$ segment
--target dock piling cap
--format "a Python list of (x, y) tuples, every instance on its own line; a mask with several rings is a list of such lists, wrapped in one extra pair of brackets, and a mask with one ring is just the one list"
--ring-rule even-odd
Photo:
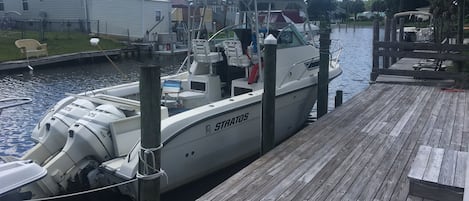
[(271, 34), (269, 34), (264, 40), (264, 44), (269, 45), (269, 44), (272, 45), (277, 45), (277, 39)]

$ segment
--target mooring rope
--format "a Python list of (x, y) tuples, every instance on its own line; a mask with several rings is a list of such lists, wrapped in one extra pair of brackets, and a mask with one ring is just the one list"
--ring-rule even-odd
[(68, 194), (61, 195), (49, 197), (41, 198), (26, 200), (24, 201), (44, 201), (48, 200), (61, 199), (76, 196), (87, 194), (109, 189), (112, 188), (127, 184), (137, 181), (136, 177), (135, 179), (130, 180), (115, 184), (94, 189), (89, 189), (91, 190), (84, 191)]

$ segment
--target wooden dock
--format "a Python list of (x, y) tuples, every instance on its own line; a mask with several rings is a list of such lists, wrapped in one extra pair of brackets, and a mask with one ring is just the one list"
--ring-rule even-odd
[[(84, 52), (71, 53), (37, 58), (32, 58), (28, 60), (19, 60), (3, 62), (0, 62), (0, 71), (5, 70), (21, 69), (23, 68), (27, 69), (28, 64), (34, 67), (57, 63), (70, 61), (75, 60), (86, 59), (96, 57), (103, 57), (104, 53), (101, 51), (88, 51)], [(127, 51), (124, 49), (114, 49), (112, 50), (105, 50), (105, 53), (109, 56), (120, 56)], [(135, 51), (134, 49), (130, 51)]]
[[(426, 145), (431, 147), (464, 152), (468, 152), (469, 133), (469, 91), (425, 86), (416, 86), (378, 83), (371, 85), (368, 89), (351, 99), (347, 103), (321, 118), (275, 148), (197, 200), (349, 200), (395, 200), (420, 201), (424, 198), (409, 195), (409, 171), (420, 145)], [(445, 180), (462, 178), (444, 178), (447, 174), (441, 173), (438, 179)]]

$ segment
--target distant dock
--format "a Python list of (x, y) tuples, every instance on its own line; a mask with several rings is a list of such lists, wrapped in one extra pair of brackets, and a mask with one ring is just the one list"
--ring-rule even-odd
[[(86, 59), (97, 57), (103, 57), (104, 53), (101, 51), (88, 51), (84, 52), (71, 53), (37, 58), (32, 58), (28, 60), (19, 60), (3, 62), (0, 62), (0, 71), (5, 70), (9, 70), (27, 68), (28, 64), (34, 67), (37, 66), (45, 65), (63, 62), (75, 60)], [(113, 50), (108, 50), (104, 51), (107, 55), (112, 57), (115, 56), (121, 56), (125, 50), (119, 49), (115, 49)]]

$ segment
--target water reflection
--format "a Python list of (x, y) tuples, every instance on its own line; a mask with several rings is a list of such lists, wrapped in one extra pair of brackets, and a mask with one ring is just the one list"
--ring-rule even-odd
[(343, 49), (339, 62), (343, 71), (342, 75), (332, 81), (329, 86), (329, 110), (332, 110), (334, 106), (334, 102), (335, 91), (341, 90), (345, 93), (343, 98), (344, 102), (365, 89), (369, 86), (369, 78), (371, 70), (372, 58), (372, 27), (358, 27), (355, 29), (349, 27), (346, 31), (342, 26), (343, 29), (333, 28), (331, 35), (331, 39), (338, 39), (342, 45)]
[(179, 65), (181, 59), (177, 57), (169, 58), (161, 58), (157, 60), (147, 59), (142, 62), (131, 60), (121, 60), (115, 61), (125, 75), (120, 74), (114, 67), (107, 62), (102, 62), (82, 63), (78, 62), (65, 64), (60, 64), (53, 67), (42, 69), (38, 66), (32, 73), (25, 68), (24, 71), (0, 72), (0, 99), (15, 97), (28, 97), (32, 99), (32, 103), (22, 105), (15, 107), (3, 109), (0, 113), (0, 155), (10, 155), (19, 157), (35, 144), (30, 137), (30, 133), (36, 124), (42, 117), (46, 110), (62, 99), (66, 97), (65, 93), (77, 93), (110, 86), (137, 81), (139, 78), (139, 66), (151, 63), (156, 63), (162, 66), (162, 74), (167, 74), (173, 72)]

